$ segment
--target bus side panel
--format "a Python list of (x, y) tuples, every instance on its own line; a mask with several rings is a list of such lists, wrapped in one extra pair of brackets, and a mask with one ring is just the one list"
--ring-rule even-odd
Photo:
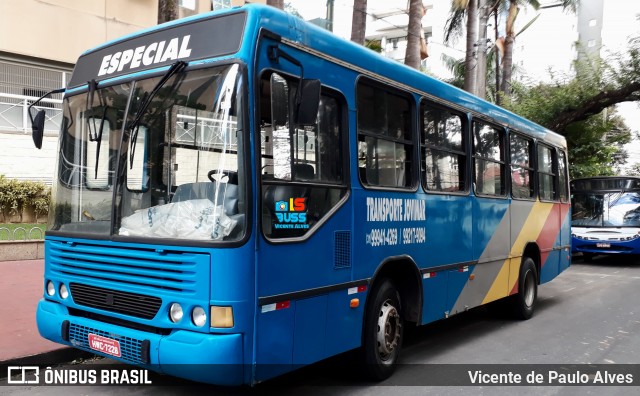
[[(426, 212), (426, 246), (414, 245), (420, 248), (413, 256), (421, 269), (436, 266), (471, 262), (472, 258), (472, 205), (468, 196), (442, 195), (427, 195)], [(412, 245), (405, 245), (405, 249), (411, 247)]]
[(553, 204), (553, 207), (541, 232), (537, 241), (540, 246), (542, 252), (541, 256), (542, 266), (540, 276), (540, 284), (545, 283), (553, 279), (562, 271), (561, 266), (562, 257), (566, 256), (566, 252), (561, 248), (562, 235), (563, 231), (563, 224), (566, 220), (568, 209), (566, 204)]
[(539, 276), (539, 283), (544, 283), (550, 281), (558, 275), (559, 271), (559, 265), (560, 251), (554, 248), (556, 245), (556, 241), (559, 235), (561, 221), (559, 204), (553, 204), (541, 232), (537, 239), (537, 242), (541, 250), (541, 270)]
[(466, 266), (458, 269), (454, 269), (446, 271), (448, 284), (447, 291), (447, 300), (446, 305), (447, 309), (446, 312), (447, 316), (463, 312), (472, 307), (463, 303), (465, 302), (459, 302), (461, 296), (469, 284), (469, 277), (475, 266)]
[(316, 297), (308, 298), (296, 301), (293, 349), (293, 364), (308, 364), (313, 363), (327, 357), (325, 345), (325, 333), (328, 295), (322, 295)]
[[(505, 199), (483, 198), (473, 198), (473, 240), (474, 260), (477, 260), (478, 264), (468, 268), (468, 273), (463, 269), (457, 269), (458, 274), (450, 273), (451, 284), (450, 285), (450, 313), (455, 314), (508, 295), (508, 266), (506, 260), (509, 251), (510, 211), (509, 200)], [(460, 286), (459, 279), (465, 279), (461, 289), (454, 289)]]
[(562, 220), (561, 227), (558, 244), (563, 247), (562, 253), (561, 254), (559, 270), (560, 273), (565, 270), (570, 266), (571, 262), (571, 247), (570, 249), (571, 241), (571, 206), (569, 203), (561, 204), (561, 216)]
[[(326, 356), (330, 356), (359, 347), (361, 343), (362, 323), (368, 290), (362, 289), (356, 291), (340, 290), (333, 292), (328, 295), (327, 311), (326, 316)], [(358, 299), (359, 303), (357, 307), (351, 308), (350, 303), (352, 299)]]
[(447, 305), (447, 299), (448, 271), (440, 271), (423, 275), (423, 290), (424, 298), (422, 314), (422, 324), (426, 324), (446, 317)]
[(258, 337), (255, 380), (259, 382), (286, 373), (292, 369), (293, 339), (295, 303), (293, 303), (287, 308), (264, 312), (258, 311), (258, 328), (260, 332)]
[(511, 242), (509, 280), (509, 286), (510, 294), (518, 293), (517, 286), (522, 258), (526, 245), (531, 242), (536, 242), (547, 219), (552, 204), (523, 200), (513, 200), (511, 211)]

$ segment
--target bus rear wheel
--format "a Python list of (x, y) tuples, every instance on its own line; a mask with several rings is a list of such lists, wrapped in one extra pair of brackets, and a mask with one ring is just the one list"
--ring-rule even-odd
[(514, 315), (515, 316), (520, 319), (527, 320), (533, 316), (537, 295), (538, 277), (536, 267), (534, 261), (528, 257), (523, 257), (518, 282), (518, 293), (512, 296), (511, 297), (511, 304)]
[(363, 341), (364, 374), (371, 380), (380, 381), (389, 377), (393, 372), (398, 359), (403, 339), (403, 326), (401, 300), (398, 292), (392, 282), (386, 279), (372, 291), (370, 304), (367, 304), (367, 310), (365, 314)]

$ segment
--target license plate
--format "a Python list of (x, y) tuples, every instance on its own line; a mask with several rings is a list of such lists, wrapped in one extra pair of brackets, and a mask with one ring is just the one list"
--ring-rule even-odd
[(104, 337), (99, 335), (93, 334), (89, 334), (88, 337), (89, 345), (91, 349), (107, 354), (117, 357), (121, 356), (120, 344), (119, 341)]
[(599, 248), (610, 248), (610, 243), (596, 243), (596, 246)]

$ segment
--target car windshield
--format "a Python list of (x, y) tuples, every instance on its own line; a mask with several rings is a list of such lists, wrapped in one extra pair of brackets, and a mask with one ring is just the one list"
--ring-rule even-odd
[(63, 121), (49, 223), (50, 230), (83, 235), (112, 235), (157, 238), (176, 238), (205, 241), (238, 240), (244, 233), (245, 216), (245, 178), (242, 133), (242, 80), (239, 65), (176, 72), (161, 84), (162, 76), (96, 89), (65, 98)]
[(617, 191), (615, 192), (600, 192), (574, 193), (572, 197), (572, 226), (593, 227), (640, 227), (640, 192)]

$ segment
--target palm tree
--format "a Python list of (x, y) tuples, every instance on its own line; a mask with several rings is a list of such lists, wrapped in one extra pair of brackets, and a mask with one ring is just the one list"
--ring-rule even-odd
[[(516, 18), (519, 12), (519, 3), (524, 2), (521, 0), (509, 0), (509, 6), (508, 15), (506, 21), (506, 35), (504, 41), (504, 54), (502, 64), (502, 80), (500, 86), (500, 90), (504, 96), (509, 97), (511, 93), (512, 68), (513, 64), (513, 46), (516, 34), (515, 33), (514, 26)], [(540, 5), (537, 0), (526, 0), (526, 3), (537, 10)]]
[[(509, 7), (508, 16), (506, 20), (506, 36), (504, 40), (504, 52), (502, 64), (502, 77), (500, 86), (500, 90), (505, 97), (511, 96), (511, 89), (513, 58), (513, 45), (517, 35), (514, 30), (515, 21), (519, 11), (519, 6), (527, 5), (532, 7), (537, 10), (540, 6), (538, 0), (509, 0)], [(562, 0), (561, 4), (564, 10), (568, 10), (575, 13), (579, 4), (579, 0)], [(525, 28), (529, 26), (528, 24)]]
[(465, 71), (463, 89), (471, 93), (476, 93), (476, 73), (475, 46), (478, 33), (478, 21), (477, 17), (478, 11), (478, 0), (453, 0), (450, 15), (445, 25), (445, 33), (444, 42), (448, 43), (461, 34), (463, 27), (463, 23), (466, 17), (466, 47), (464, 73)]
[(270, 6), (284, 10), (284, 0), (267, 0), (266, 4)]
[(420, 69), (421, 63), (420, 48), (423, 35), (421, 20), (424, 14), (424, 8), (421, 0), (410, 0), (409, 5), (409, 15), (408, 32), (407, 45), (405, 57), (405, 64), (416, 69)]
[(361, 45), (364, 45), (365, 41), (366, 21), (367, 11), (367, 0), (354, 0), (352, 19), (352, 24), (351, 41), (352, 41)]

